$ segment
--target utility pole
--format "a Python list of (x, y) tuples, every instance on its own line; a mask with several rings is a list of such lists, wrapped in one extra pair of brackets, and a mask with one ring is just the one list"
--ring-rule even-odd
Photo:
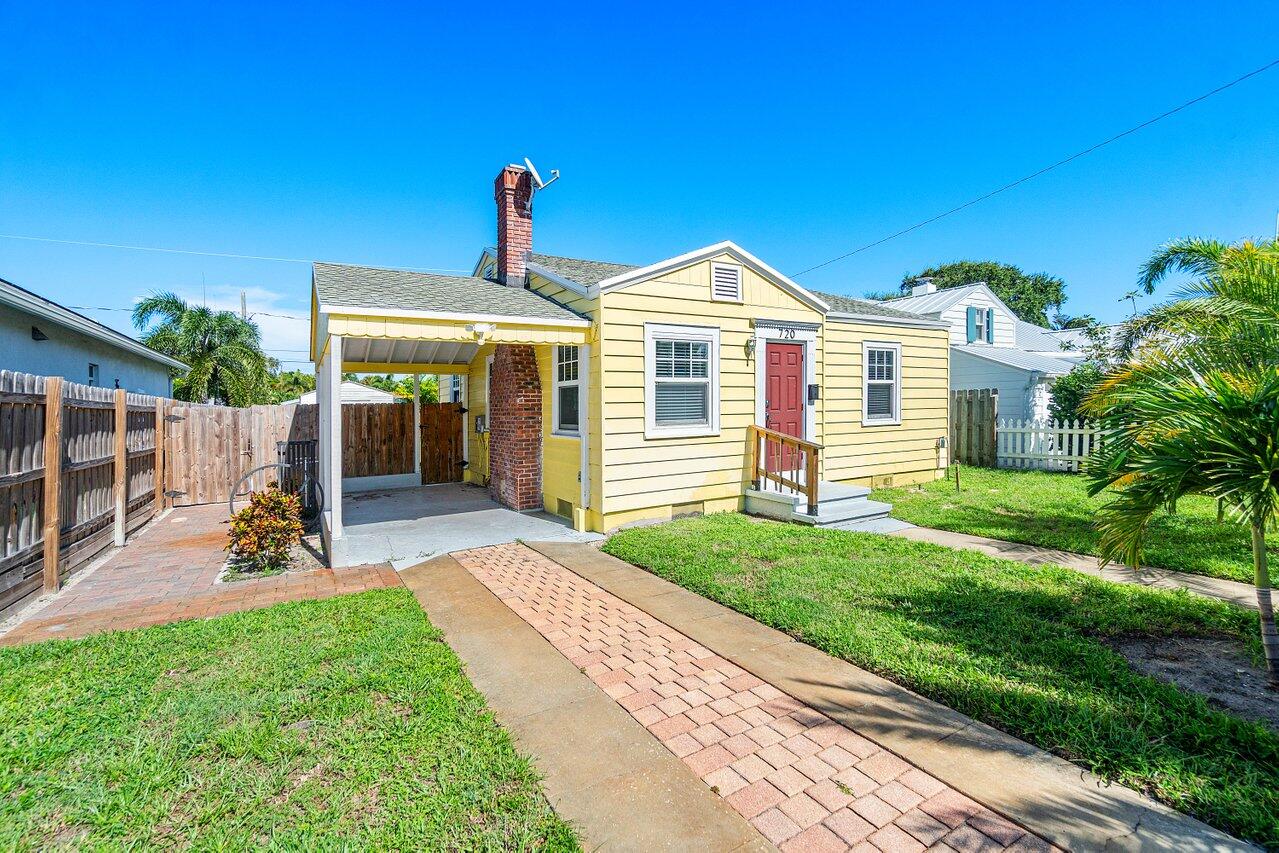
[(242, 290), (240, 295), (241, 309), (241, 319), (247, 321), (248, 317), (247, 310), (247, 300), (246, 291)]

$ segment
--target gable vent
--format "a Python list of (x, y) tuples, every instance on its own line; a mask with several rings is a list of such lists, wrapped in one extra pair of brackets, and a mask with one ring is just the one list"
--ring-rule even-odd
[(712, 299), (716, 301), (723, 301), (742, 302), (742, 267), (735, 265), (715, 263), (711, 265), (711, 283)]

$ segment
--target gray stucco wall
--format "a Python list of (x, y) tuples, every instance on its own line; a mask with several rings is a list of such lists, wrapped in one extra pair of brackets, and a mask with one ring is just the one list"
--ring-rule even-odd
[[(119, 379), (119, 387), (128, 391), (170, 397), (171, 387), (169, 367), (8, 306), (0, 306), (0, 368), (47, 376), (54, 375), (83, 384), (89, 383), (89, 363), (99, 364), (98, 385), (111, 389)], [(34, 325), (49, 338), (44, 341), (33, 341), (31, 331)]]

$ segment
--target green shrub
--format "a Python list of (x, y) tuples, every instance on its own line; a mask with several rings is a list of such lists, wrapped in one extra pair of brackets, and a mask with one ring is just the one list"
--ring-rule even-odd
[(1077, 365), (1068, 373), (1055, 380), (1051, 387), (1052, 399), (1049, 406), (1050, 417), (1054, 420), (1063, 421), (1085, 418), (1079, 409), (1084, 399), (1104, 378), (1104, 372), (1095, 362), (1084, 362)]
[(303, 528), (300, 520), (301, 502), (297, 495), (284, 492), (273, 482), (265, 490), (252, 493), (248, 506), (233, 515), (231, 520), (228, 549), (239, 563), (241, 571), (264, 572), (279, 572), (287, 568), (291, 560), (292, 549), (299, 543)]

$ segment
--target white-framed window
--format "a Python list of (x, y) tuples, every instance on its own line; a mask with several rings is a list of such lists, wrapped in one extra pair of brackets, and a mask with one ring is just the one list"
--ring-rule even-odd
[(988, 338), (987, 326), (988, 324), (988, 313), (985, 309), (977, 308), (975, 315), (975, 330), (976, 332), (975, 341), (980, 342), (986, 342)]
[(900, 399), (901, 395), (901, 343), (863, 342), (863, 425), (893, 425), (901, 423)]
[(646, 323), (645, 328), (645, 391), (646, 437), (654, 438), (714, 435), (719, 433), (720, 407), (719, 355), (720, 333), (719, 327), (701, 327)]
[(734, 264), (711, 263), (711, 297), (713, 301), (742, 302), (742, 267)]
[(100, 382), (100, 369), (98, 364), (94, 363), (88, 363), (88, 386), (99, 386)]
[(555, 346), (555, 359), (553, 367), (553, 434), (579, 436), (580, 366), (579, 347), (571, 345)]

